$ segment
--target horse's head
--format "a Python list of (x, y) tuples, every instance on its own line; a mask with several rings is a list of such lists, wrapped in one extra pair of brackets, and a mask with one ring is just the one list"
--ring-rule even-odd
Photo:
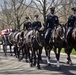
[(76, 28), (74, 28), (72, 33), (72, 37), (75, 41), (76, 39)]
[(35, 36), (35, 30), (29, 30), (31, 31), (26, 32), (28, 31), (24, 32), (25, 36), (24, 34), (25, 43), (27, 43), (27, 44), (32, 42), (34, 40)]
[(17, 45), (18, 47), (22, 47), (24, 44), (24, 32), (22, 31), (20, 31), (18, 36), (17, 39)]
[(38, 31), (37, 37), (37, 41), (42, 47), (44, 44), (44, 39), (45, 41), (44, 36), (44, 31)]
[(60, 38), (62, 40), (66, 39), (65, 38), (65, 27), (62, 25), (60, 25), (56, 28), (55, 33), (56, 38)]

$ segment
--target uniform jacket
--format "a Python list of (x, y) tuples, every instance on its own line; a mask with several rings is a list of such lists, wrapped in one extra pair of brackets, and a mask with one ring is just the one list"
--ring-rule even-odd
[(50, 15), (48, 16), (47, 17), (45, 26), (46, 30), (47, 28), (51, 28), (51, 29), (58, 25), (59, 23), (58, 17), (55, 15)]

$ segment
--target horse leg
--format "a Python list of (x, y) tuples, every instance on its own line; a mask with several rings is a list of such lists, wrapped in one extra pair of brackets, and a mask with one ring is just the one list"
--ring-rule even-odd
[(28, 60), (27, 60), (28, 58), (30, 62), (30, 48), (28, 46), (26, 49), (26, 54), (25, 52), (26, 56), (26, 62), (28, 62)]
[(17, 53), (19, 62), (20, 60), (20, 49), (18, 47), (18, 52)]
[(40, 69), (40, 65), (41, 53), (41, 49), (40, 49), (38, 50), (37, 51), (38, 56), (37, 63), (37, 68)]
[(30, 52), (30, 67), (33, 67), (33, 47)]
[(71, 49), (70, 47), (67, 53), (67, 57), (68, 55), (67, 60), (68, 60), (67, 63), (68, 64), (72, 65), (72, 63), (70, 55), (72, 51), (72, 47)]
[(28, 48), (26, 55), (26, 60), (28, 58), (30, 62), (31, 52), (30, 48)]
[(36, 52), (34, 48), (34, 51), (33, 56), (34, 62), (33, 66), (36, 66)]
[(42, 48), (40, 52), (40, 61), (43, 62), (41, 56), (42, 52)]
[(49, 48), (44, 49), (46, 50), (46, 54), (47, 60), (47, 64), (50, 65), (50, 52)]
[(3, 50), (6, 57), (7, 55), (7, 46), (5, 45), (3, 45)]
[[(19, 49), (21, 50), (18, 52), (22, 52), (22, 57), (20, 57), (20, 62), (24, 57), (25, 53), (24, 52), (24, 48), (23, 47)], [(20, 53), (19, 54), (20, 56)]]
[(59, 48), (57, 54), (57, 58), (56, 56), (57, 60), (57, 67), (59, 70), (60, 66), (60, 61), (59, 63), (60, 56), (61, 48)]
[(25, 61), (28, 62), (27, 60), (27, 56), (28, 52), (27, 53), (28, 49), (26, 48), (24, 48), (24, 53)]
[(56, 48), (54, 48), (54, 52), (57, 60), (57, 69), (60, 69), (60, 62), (59, 61), (61, 48), (60, 47), (57, 51)]
[(14, 47), (14, 53), (17, 59), (18, 48), (16, 44)]
[(13, 56), (12, 51), (12, 47), (13, 46), (9, 45), (10, 49), (10, 53), (12, 57)]

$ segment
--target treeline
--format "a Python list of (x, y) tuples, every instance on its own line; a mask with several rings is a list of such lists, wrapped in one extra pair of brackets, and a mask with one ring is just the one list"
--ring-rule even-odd
[(0, 2), (1, 11), (0, 12), (0, 30), (4, 29), (5, 28), (21, 29), (23, 24), (25, 20), (25, 16), (29, 15), (27, 16), (29, 16), (31, 21), (33, 21), (33, 18), (35, 14), (39, 14), (40, 16), (40, 21), (43, 23), (47, 22), (46, 21), (46, 16), (51, 12), (49, 10), (50, 6), (55, 6), (56, 8), (56, 12), (55, 13), (59, 16), (60, 22), (61, 23), (65, 23), (67, 21), (67, 17), (72, 13), (71, 8), (76, 5), (76, 0), (1, 0), (3, 1), (2, 5)]

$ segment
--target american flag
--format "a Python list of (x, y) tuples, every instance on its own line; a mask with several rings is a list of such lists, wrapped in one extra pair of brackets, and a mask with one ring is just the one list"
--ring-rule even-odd
[(2, 30), (0, 35), (2, 36), (7, 35), (13, 30), (11, 29), (5, 29), (3, 30)]

